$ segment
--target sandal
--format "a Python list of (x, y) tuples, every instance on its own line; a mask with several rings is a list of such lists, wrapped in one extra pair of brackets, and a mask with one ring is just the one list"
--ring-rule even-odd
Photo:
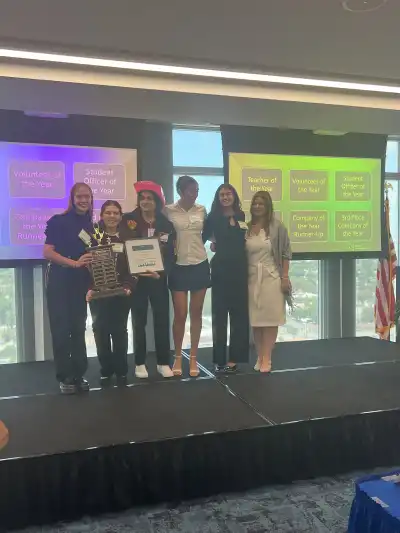
[(261, 362), (260, 358), (257, 358), (257, 361), (254, 367), (255, 372), (256, 371), (260, 371), (261, 366)]
[(189, 373), (190, 377), (198, 377), (200, 373), (200, 371), (197, 365), (197, 358), (195, 357), (190, 356), (190, 362), (191, 364), (193, 360), (194, 361), (196, 362), (196, 369), (193, 369), (191, 367)]
[[(182, 375), (182, 355), (178, 356), (175, 355), (175, 359), (174, 364), (172, 370), (173, 375), (177, 377), (181, 377)], [(180, 361), (180, 368), (176, 368), (175, 365), (178, 360)]]

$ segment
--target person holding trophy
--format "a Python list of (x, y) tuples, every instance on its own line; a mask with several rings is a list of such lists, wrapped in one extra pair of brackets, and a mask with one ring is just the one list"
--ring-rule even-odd
[(93, 195), (91, 188), (83, 183), (75, 183), (70, 192), (68, 206), (65, 212), (56, 215), (49, 219), (45, 231), (44, 258), (49, 261), (46, 278), (47, 303), (57, 380), (59, 381), (61, 394), (70, 394), (89, 390), (89, 384), (84, 378), (87, 368), (87, 356), (85, 338), (87, 311), (86, 295), (90, 282), (88, 266), (91, 262), (91, 254), (86, 251), (93, 229), (92, 219)]
[[(130, 309), (130, 296), (136, 283), (136, 278), (130, 275), (123, 243), (119, 236), (118, 227), (122, 218), (122, 207), (117, 201), (109, 200), (102, 205), (100, 213), (100, 223), (94, 225), (94, 231), (92, 235), (91, 245), (93, 251), (106, 252), (110, 245), (117, 276), (117, 284), (113, 287), (103, 289), (104, 297), (100, 297), (100, 290), (96, 294), (96, 289), (91, 286), (87, 294), (87, 299), (89, 303), (93, 323), (92, 325), (101, 372), (101, 385), (105, 387), (111, 385), (115, 376), (117, 386), (123, 386), (127, 384), (128, 364), (127, 360), (128, 346), (128, 339), (127, 322)], [(102, 271), (104, 268), (103, 255), (100, 260)]]
[(124, 242), (133, 239), (150, 239), (157, 237), (159, 242), (164, 270), (160, 272), (149, 272), (140, 274), (134, 294), (131, 298), (132, 323), (134, 336), (135, 374), (136, 378), (147, 378), (146, 357), (147, 353), (146, 340), (146, 330), (149, 301), (152, 309), (157, 367), (157, 372), (166, 378), (173, 376), (170, 366), (170, 333), (169, 310), (169, 295), (167, 283), (167, 276), (175, 260), (174, 247), (175, 234), (173, 226), (162, 213), (165, 202), (163, 190), (159, 184), (151, 181), (138, 181), (134, 186), (138, 196), (138, 206), (134, 211), (124, 214), (120, 227), (120, 236)]

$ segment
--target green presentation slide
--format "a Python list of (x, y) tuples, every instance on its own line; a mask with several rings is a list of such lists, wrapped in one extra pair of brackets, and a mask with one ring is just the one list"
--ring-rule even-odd
[(259, 190), (266, 190), (271, 194), (276, 215), (287, 227), (292, 245), (292, 249), (294, 253), (359, 252), (379, 252), (381, 248), (381, 224), (382, 194), (381, 160), (377, 159), (284, 155), (229, 153), (229, 182), (238, 190), (248, 220), (252, 196)]

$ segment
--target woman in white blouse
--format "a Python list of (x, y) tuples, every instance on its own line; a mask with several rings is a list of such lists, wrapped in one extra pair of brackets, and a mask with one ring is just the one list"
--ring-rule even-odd
[(175, 348), (175, 359), (173, 369), (174, 376), (182, 376), (182, 347), (188, 308), (188, 294), (190, 291), (190, 302), (189, 306), (191, 347), (190, 352), (190, 377), (196, 377), (200, 374), (197, 364), (197, 354), (202, 326), (202, 314), (205, 295), (207, 290), (210, 286), (210, 268), (202, 237), (202, 233), (206, 212), (204, 207), (195, 203), (198, 195), (198, 182), (190, 176), (181, 176), (178, 180), (176, 185), (180, 200), (174, 204), (166, 206), (165, 213), (173, 225), (177, 236), (176, 249), (176, 262), (169, 276), (169, 287), (172, 294), (174, 309), (173, 333)]

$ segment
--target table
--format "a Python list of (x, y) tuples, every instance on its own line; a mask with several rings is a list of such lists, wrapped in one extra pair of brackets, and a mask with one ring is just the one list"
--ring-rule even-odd
[(386, 474), (374, 475), (362, 478), (356, 481), (356, 494), (352, 506), (349, 520), (348, 533), (400, 533), (400, 469)]

